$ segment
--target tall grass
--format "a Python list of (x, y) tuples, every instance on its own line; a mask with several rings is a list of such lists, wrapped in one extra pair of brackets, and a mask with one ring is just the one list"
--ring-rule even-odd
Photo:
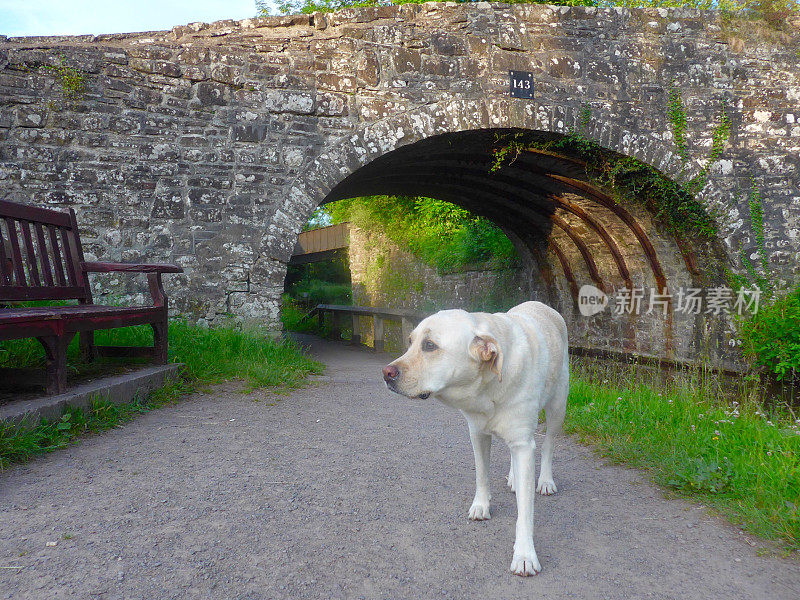
[[(321, 372), (322, 365), (308, 358), (291, 341), (273, 339), (265, 330), (255, 329), (243, 330), (233, 326), (213, 328), (205, 328), (190, 324), (185, 321), (177, 320), (171, 322), (169, 328), (169, 360), (186, 364), (186, 374), (191, 380), (203, 383), (217, 383), (231, 379), (242, 379), (253, 387), (293, 387), (301, 383), (309, 374)], [(134, 327), (123, 329), (98, 332), (96, 339), (98, 344), (139, 345), (152, 344), (152, 330), (148, 327)]]
[(664, 392), (645, 382), (635, 382), (637, 376), (615, 379), (599, 379), (588, 376), (585, 364), (573, 370), (566, 432), (577, 434), (582, 442), (591, 443), (610, 459), (647, 470), (656, 482), (680, 494), (698, 497), (731, 520), (757, 535), (782, 542), (791, 552), (800, 549), (800, 421), (788, 405), (775, 405), (768, 409), (743, 392), (737, 399), (723, 397), (710, 385), (698, 385), (696, 380), (680, 381)]
[(281, 321), (285, 331), (312, 334), (327, 338), (331, 336), (332, 328), (330, 323), (326, 320), (321, 327), (319, 324), (319, 319), (316, 317), (309, 318), (310, 311), (299, 304), (288, 295), (284, 295), (282, 303), (281, 314)]
[[(233, 326), (213, 328), (204, 328), (176, 319), (169, 324), (169, 361), (186, 365), (185, 373), (189, 380), (199, 383), (216, 383), (230, 379), (242, 379), (252, 387), (275, 386), (293, 387), (303, 381), (308, 374), (320, 372), (322, 366), (306, 356), (290, 341), (272, 339), (266, 331), (257, 329), (243, 330)], [(14, 340), (0, 343), (0, 366), (12, 367), (41, 366), (44, 362), (44, 353), (36, 340)], [(152, 329), (147, 325), (94, 332), (97, 345), (148, 346), (153, 344)], [(101, 360), (96, 365), (85, 363), (81, 357), (76, 336), (68, 349), (68, 366), (73, 373), (80, 375), (107, 367), (113, 361)], [(130, 364), (131, 360), (127, 360), (115, 364)]]

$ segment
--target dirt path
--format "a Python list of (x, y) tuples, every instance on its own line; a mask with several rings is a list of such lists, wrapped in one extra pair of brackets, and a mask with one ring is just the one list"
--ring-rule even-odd
[(99, 598), (164, 600), (170, 598), (236, 599), (321, 598), (640, 599), (797, 599), (800, 595), (800, 563), (760, 556), (744, 535), (696, 505), (664, 499), (662, 493), (634, 471), (600, 464), (590, 451), (566, 439), (557, 450), (554, 469), (559, 491), (554, 497), (536, 497), (535, 543), (544, 570), (538, 577), (525, 579), (509, 575), (515, 516), (514, 496), (503, 485), (509, 451), (495, 442), (492, 463), (493, 517), (488, 522), (469, 522), (466, 517), (473, 493), (473, 465), (466, 427), (460, 415), (432, 401), (406, 401), (387, 392), (377, 376), (383, 359), (343, 347), (319, 343), (314, 350), (330, 367), (322, 383), (278, 399), (266, 393), (248, 395), (222, 388), (144, 416), (121, 429), (81, 441), (78, 445), (0, 474), (0, 568), (0, 581), (1, 599)]

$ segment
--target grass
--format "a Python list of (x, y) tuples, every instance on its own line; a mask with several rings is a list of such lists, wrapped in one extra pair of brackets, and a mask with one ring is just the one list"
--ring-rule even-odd
[[(138, 415), (176, 401), (199, 386), (235, 379), (244, 381), (249, 389), (264, 387), (290, 389), (301, 385), (310, 374), (322, 372), (323, 365), (307, 357), (292, 342), (273, 339), (263, 330), (242, 330), (236, 327), (202, 328), (180, 320), (169, 323), (169, 361), (186, 364), (182, 378), (168, 384), (144, 398), (136, 398), (128, 404), (116, 405), (98, 397), (86, 411), (68, 407), (60, 419), (53, 422), (42, 421), (34, 426), (25, 423), (21, 426), (0, 422), (0, 471), (12, 463), (26, 461), (38, 455), (66, 446), (80, 436), (117, 427)], [(40, 365), (44, 360), (43, 351), (36, 340), (15, 340), (0, 344), (0, 366), (22, 367)], [(152, 330), (145, 326), (95, 332), (95, 341), (99, 344), (124, 345), (152, 345)], [(92, 375), (109, 366), (109, 359), (87, 365), (82, 361), (76, 339), (68, 351), (68, 366), (75, 375)]]
[(635, 377), (601, 380), (587, 372), (585, 363), (574, 369), (565, 430), (597, 448), (600, 453), (612, 461), (643, 469), (649, 473), (655, 482), (685, 496), (697, 498), (749, 532), (780, 543), (790, 552), (800, 551), (800, 421), (787, 405), (766, 408), (743, 393), (736, 399), (722, 397), (714, 387), (693, 381), (679, 383), (666, 392), (646, 383), (630, 383)]
[(302, 303), (308, 306), (314, 306), (318, 304), (329, 304), (352, 305), (352, 287), (350, 283), (338, 283), (310, 278), (304, 278), (293, 285), (290, 291), (291, 298), (302, 299)]
[(309, 310), (304, 308), (297, 302), (288, 295), (284, 295), (281, 312), (281, 321), (285, 330), (300, 333), (314, 334), (323, 337), (330, 337), (332, 328), (330, 324), (326, 322), (320, 328), (318, 316), (308, 318)]
[[(309, 312), (288, 295), (284, 295), (281, 313), (281, 320), (285, 331), (315, 335), (329, 339), (333, 339), (333, 324), (331, 314), (327, 312), (323, 322), (320, 326), (318, 315), (308, 319)], [(349, 341), (352, 337), (352, 323), (349, 317), (343, 315), (340, 326), (341, 339)]]
[[(186, 364), (185, 373), (189, 380), (202, 384), (210, 384), (232, 379), (242, 379), (251, 387), (293, 387), (302, 382), (308, 374), (321, 371), (321, 365), (302, 355), (293, 342), (272, 340), (266, 332), (258, 329), (244, 330), (232, 326), (213, 328), (203, 328), (176, 319), (169, 325), (169, 362), (177, 362)], [(44, 365), (44, 354), (39, 343), (31, 339), (0, 343), (0, 367), (17, 367)], [(148, 326), (99, 331), (94, 334), (97, 345), (153, 345), (152, 329)], [(111, 364), (111, 360), (99, 360), (94, 363), (87, 363), (81, 360), (77, 336), (68, 347), (68, 367), (74, 375), (90, 374)], [(115, 364), (131, 364), (130, 359), (122, 363), (115, 361)]]

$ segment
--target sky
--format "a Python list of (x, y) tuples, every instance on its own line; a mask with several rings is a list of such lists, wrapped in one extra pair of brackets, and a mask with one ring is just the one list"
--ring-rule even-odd
[(0, 0), (0, 35), (13, 36), (98, 34), (170, 29), (174, 26), (197, 21), (208, 22), (227, 18), (238, 19), (253, 17), (257, 12), (254, 0)]

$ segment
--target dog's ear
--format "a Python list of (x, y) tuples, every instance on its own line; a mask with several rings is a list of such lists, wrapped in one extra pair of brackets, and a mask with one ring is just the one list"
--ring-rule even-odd
[(480, 361), (482, 367), (487, 366), (490, 370), (497, 375), (498, 381), (502, 381), (503, 354), (498, 342), (494, 337), (488, 334), (477, 334), (473, 339), (470, 346), (470, 351), (475, 358)]

